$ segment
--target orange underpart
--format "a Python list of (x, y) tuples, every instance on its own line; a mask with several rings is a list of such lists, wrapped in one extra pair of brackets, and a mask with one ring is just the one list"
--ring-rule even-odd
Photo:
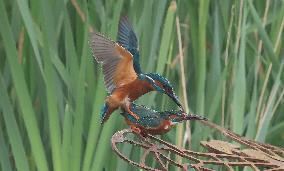
[(147, 81), (136, 79), (130, 83), (122, 86), (121, 87), (117, 87), (112, 94), (120, 97), (120, 99), (125, 99), (123, 98), (127, 97), (131, 100), (129, 101), (133, 101), (135, 100), (146, 93), (147, 93), (154, 90), (153, 88)]
[(155, 128), (149, 128), (141, 131), (146, 132), (153, 135), (161, 135), (169, 131), (172, 127), (171, 121), (167, 120), (163, 120), (165, 121), (161, 122), (160, 126), (159, 126)]
[(147, 93), (153, 90), (153, 88), (147, 81), (136, 79), (130, 83), (117, 88), (107, 97), (106, 102), (112, 110), (109, 114), (109, 115), (115, 110), (120, 107), (122, 108), (129, 113), (136, 119), (138, 120), (139, 118), (139, 116), (138, 116), (129, 110), (129, 109), (125, 103), (125, 99), (128, 98), (129, 98), (130, 102), (134, 101), (135, 100), (146, 93)]
[(130, 110), (128, 107), (128, 113), (133, 116), (137, 121), (138, 119), (139, 121), (140, 117), (131, 111)]
[(153, 87), (147, 82), (142, 80), (136, 79), (130, 83), (117, 88), (113, 91), (109, 97), (110, 103), (116, 103), (118, 104), (114, 106), (116, 106), (123, 103), (122, 102), (123, 100), (128, 97), (129, 98), (131, 102), (135, 100), (146, 93), (153, 91)]

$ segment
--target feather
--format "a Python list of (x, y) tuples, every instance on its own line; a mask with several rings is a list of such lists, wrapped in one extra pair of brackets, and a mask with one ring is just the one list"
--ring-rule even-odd
[(139, 51), (139, 46), (137, 37), (131, 24), (126, 16), (124, 16), (120, 18), (118, 29), (117, 39), (117, 43), (126, 49), (133, 55), (134, 60), (134, 66), (135, 72), (139, 74), (142, 73), (139, 61), (139, 56), (140, 58)]
[[(126, 50), (115, 42), (105, 37), (98, 33), (92, 33), (91, 36), (90, 41), (89, 41), (93, 54), (94, 57), (97, 62), (102, 64), (102, 66), (104, 77), (104, 82), (107, 89), (110, 94), (117, 86), (126, 84), (135, 79), (136, 79), (136, 74), (133, 68), (133, 58), (131, 54)], [(123, 77), (120, 75), (124, 75)]]
[(117, 42), (123, 47), (129, 50), (130, 49), (138, 49), (137, 37), (135, 33), (131, 24), (126, 16), (120, 18), (118, 29)]
[[(113, 80), (115, 67), (116, 67), (121, 58), (117, 53), (115, 47), (115, 42), (111, 40), (104, 37), (98, 33), (94, 33), (91, 35), (91, 39), (90, 44), (92, 49), (93, 55), (97, 62), (102, 64), (105, 85), (108, 91), (108, 92), (112, 92), (115, 87)], [(109, 70), (112, 69), (112, 72), (105, 72)]]

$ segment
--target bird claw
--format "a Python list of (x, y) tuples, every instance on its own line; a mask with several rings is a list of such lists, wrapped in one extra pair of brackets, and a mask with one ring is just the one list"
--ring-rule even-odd
[(148, 134), (144, 132), (143, 132), (137, 127), (133, 125), (130, 126), (130, 127), (132, 131), (138, 135), (140, 136), (138, 137), (140, 137), (142, 141), (147, 142), (147, 140)]
[(128, 111), (127, 112), (131, 115), (137, 120), (141, 119), (140, 118), (139, 116), (134, 113), (130, 110), (130, 107), (128, 107)]
[(129, 99), (127, 99), (123, 107), (126, 112), (127, 112), (137, 120), (141, 119), (140, 118), (137, 114), (134, 113), (130, 110), (131, 106), (131, 102), (130, 104)]
[(141, 132), (141, 130), (139, 128), (132, 125), (130, 127), (132, 131), (136, 133), (136, 134), (140, 134)]
[(136, 113), (131, 112), (130, 114), (137, 120), (141, 119), (140, 118), (140, 117), (135, 114)]

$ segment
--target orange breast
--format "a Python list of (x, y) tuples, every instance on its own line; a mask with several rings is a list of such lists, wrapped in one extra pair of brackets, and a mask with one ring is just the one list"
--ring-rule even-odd
[(162, 122), (160, 126), (153, 128), (146, 128), (138, 124), (133, 123), (129, 120), (126, 117), (125, 119), (126, 123), (130, 126), (132, 126), (136, 127), (140, 129), (142, 133), (145, 133), (153, 135), (159, 135), (167, 133), (172, 127), (172, 125), (170, 121), (166, 120), (163, 122)]
[(153, 88), (148, 82), (135, 79), (135, 80), (128, 84), (122, 86), (115, 89), (112, 93), (107, 99), (107, 101), (112, 108), (117, 108), (122, 105), (127, 97), (131, 100), (129, 101), (133, 101), (135, 100), (146, 93), (152, 91), (153, 89)]
[(129, 90), (128, 88), (129, 96), (130, 100), (133, 101), (137, 99), (141, 96), (149, 92), (154, 90), (153, 88), (148, 82), (136, 79), (137, 80), (133, 81), (130, 85), (129, 83)]
[(143, 131), (147, 132), (153, 135), (160, 135), (168, 132), (172, 127), (171, 122), (167, 120), (163, 121), (165, 122), (162, 122), (160, 126), (155, 128), (145, 129), (145, 127)]

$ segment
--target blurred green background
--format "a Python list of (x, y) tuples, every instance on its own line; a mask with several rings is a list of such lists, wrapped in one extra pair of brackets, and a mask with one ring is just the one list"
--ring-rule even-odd
[[(127, 127), (122, 117), (116, 112), (103, 127), (99, 122), (99, 112), (107, 94), (103, 84), (103, 79), (100, 67), (92, 58), (88, 42), (89, 32), (95, 30), (115, 40), (120, 15), (127, 15), (132, 23), (139, 39), (142, 69), (146, 72), (158, 72), (168, 78), (188, 111), (205, 116), (215, 123), (249, 138), (279, 146), (284, 146), (284, 85), (283, 61), (284, 57), (283, 31), (284, 23), (284, 0), (180, 0), (176, 1), (158, 0), (69, 0), (0, 0), (0, 146), (0, 170), (5, 171), (17, 170), (66, 171), (135, 170), (111, 152), (110, 137), (116, 131)], [(190, 145), (195, 149), (199, 149), (199, 140), (214, 138), (213, 134), (193, 124), (190, 125), (191, 135), (187, 124), (182, 124), (161, 138), (175, 144), (186, 146)], [(136, 102), (160, 110), (177, 108), (167, 96), (154, 93), (149, 93)], [(138, 157), (139, 151), (133, 152), (131, 147), (122, 147), (127, 154)], [(191, 141), (184, 141), (190, 137)]]

